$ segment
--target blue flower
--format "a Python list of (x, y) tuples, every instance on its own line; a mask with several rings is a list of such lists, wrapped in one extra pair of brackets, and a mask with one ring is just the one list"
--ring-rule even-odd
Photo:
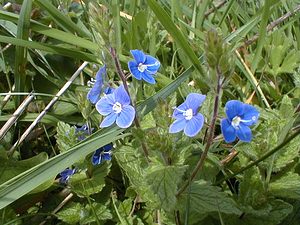
[(128, 94), (123, 85), (121, 85), (121, 86), (114, 90), (113, 93), (106, 95), (99, 100), (96, 104), (96, 108), (99, 113), (104, 116), (106, 116), (100, 125), (101, 128), (111, 126), (114, 122), (121, 128), (128, 128), (132, 123), (135, 117), (135, 110), (130, 104), (130, 98)]
[(221, 127), (222, 133), (226, 142), (229, 143), (234, 142), (237, 136), (241, 141), (247, 142), (251, 142), (252, 136), (251, 129), (248, 127), (258, 122), (257, 121), (259, 116), (258, 110), (254, 107), (248, 104), (243, 103), (237, 100), (231, 100), (226, 103), (225, 107), (225, 111), (227, 118), (222, 119), (221, 123)]
[(192, 137), (198, 134), (198, 133), (201, 129), (203, 127), (204, 121), (204, 116), (200, 113), (198, 113), (198, 109), (202, 104), (206, 97), (207, 96), (195, 93), (190, 93), (187, 97), (185, 102), (180, 105), (181, 106), (176, 107), (173, 113), (172, 117), (176, 119), (171, 125), (169, 129), (169, 133), (176, 133), (182, 131), (183, 129), (186, 136)]
[(61, 178), (60, 178), (59, 182), (62, 184), (63, 184), (67, 183), (70, 177), (74, 174), (75, 174), (76, 170), (77, 169), (66, 169), (60, 173)]
[(155, 84), (156, 82), (153, 76), (158, 70), (160, 66), (160, 62), (155, 58), (149, 55), (144, 54), (142, 51), (138, 50), (132, 50), (130, 51), (135, 60), (128, 62), (128, 67), (133, 76), (138, 80), (142, 79), (151, 84)]
[(106, 67), (105, 65), (99, 69), (96, 75), (96, 77), (94, 80), (92, 77), (91, 81), (88, 82), (88, 85), (92, 86), (92, 87), (88, 93), (87, 95), (87, 99), (93, 104), (94, 104), (100, 99), (100, 95), (102, 91), (102, 88), (104, 83), (103, 79), (106, 73)]
[(103, 161), (107, 161), (111, 160), (111, 150), (113, 146), (112, 144), (107, 144), (109, 145), (104, 146), (97, 150), (95, 152), (92, 157), (92, 161), (91, 159), (93, 165), (98, 165), (102, 163)]

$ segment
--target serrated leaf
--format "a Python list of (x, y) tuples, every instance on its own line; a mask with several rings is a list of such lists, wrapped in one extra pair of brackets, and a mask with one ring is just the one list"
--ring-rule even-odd
[(97, 220), (97, 219), (101, 221), (106, 221), (104, 220), (112, 219), (112, 215), (109, 209), (104, 205), (97, 203), (93, 203), (90, 205), (91, 204), (86, 205), (85, 210), (86, 208), (86, 215), (80, 222), (80, 224), (87, 224), (98, 221)]
[(264, 193), (264, 185), (261, 178), (259, 171), (257, 167), (252, 167), (252, 168), (244, 172), (243, 180), (240, 182), (239, 189), (238, 201), (243, 205), (248, 205), (252, 207), (256, 207), (266, 202), (266, 197)]
[(208, 184), (205, 180), (200, 180), (193, 183), (190, 188), (187, 188), (186, 192), (183, 193), (178, 200), (178, 207), (182, 208), (186, 211), (187, 201), (189, 201), (189, 224), (199, 224), (198, 222), (205, 217), (209, 213), (215, 213), (219, 212), (223, 214), (228, 214), (241, 215), (242, 213), (238, 207), (235, 201), (218, 187)]
[(111, 164), (109, 163), (105, 163), (95, 169), (92, 175), (92, 177), (88, 178), (85, 173), (75, 174), (73, 175), (69, 181), (69, 184), (74, 192), (80, 197), (87, 197), (93, 194), (99, 193), (103, 188), (105, 185), (105, 178), (109, 172), (110, 170)]
[(286, 217), (292, 212), (292, 205), (279, 199), (274, 199), (276, 200), (271, 200), (264, 206), (256, 210), (252, 210), (251, 212), (245, 212), (242, 216), (238, 217), (230, 217), (226, 216), (224, 217), (226, 222), (231, 225), (241, 225), (239, 224), (248, 225), (276, 225), (278, 224)]
[(79, 222), (82, 216), (84, 216), (84, 208), (80, 205), (82, 204), (78, 203), (71, 202), (68, 206), (64, 208), (56, 214), (57, 218), (61, 220), (66, 223), (71, 224), (75, 224)]
[(289, 118), (293, 116), (294, 112), (294, 108), (292, 103), (291, 98), (288, 97), (288, 95), (284, 95), (282, 99), (281, 104), (279, 110), (280, 116), (285, 119), (285, 118)]
[(269, 184), (269, 192), (274, 195), (278, 197), (287, 198), (300, 199), (300, 177), (298, 174), (294, 173), (288, 173), (279, 179)]
[(161, 206), (164, 210), (169, 212), (173, 210), (175, 206), (176, 202), (176, 198), (177, 186), (181, 181), (183, 175), (187, 168), (186, 166), (166, 166), (157, 164), (151, 166), (147, 172), (147, 174), (145, 178), (153, 191), (158, 197)]
[(58, 145), (60, 152), (64, 152), (68, 150), (75, 145), (78, 141), (76, 134), (76, 130), (75, 127), (72, 127), (68, 124), (61, 121), (57, 123), (57, 130), (56, 141)]

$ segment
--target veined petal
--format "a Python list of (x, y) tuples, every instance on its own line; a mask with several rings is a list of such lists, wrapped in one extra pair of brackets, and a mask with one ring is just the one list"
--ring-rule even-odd
[(144, 64), (147, 65), (147, 71), (151, 73), (152, 74), (156, 73), (158, 70), (160, 66), (160, 62), (155, 58), (149, 55), (146, 55), (146, 62), (145, 60)]
[(206, 98), (206, 96), (201, 94), (195, 93), (190, 93), (187, 97), (185, 101), (187, 108), (191, 108), (192, 109), (194, 114), (196, 114), (198, 109), (202, 104)]
[(259, 114), (258, 110), (254, 107), (248, 104), (244, 104), (244, 113), (241, 117), (242, 121), (243, 119), (242, 123), (248, 126), (250, 126), (256, 123), (257, 123), (258, 117), (259, 119)]
[(111, 152), (103, 152), (102, 155), (102, 159), (103, 161), (107, 161), (111, 160)]
[(113, 113), (110, 114), (106, 117), (104, 118), (100, 125), (101, 128), (108, 127), (112, 125), (115, 121), (117, 117), (117, 114)]
[(250, 142), (252, 138), (252, 134), (251, 129), (247, 126), (240, 123), (239, 127), (240, 128), (236, 130), (236, 133), (238, 137), (241, 141), (248, 142)]
[(155, 84), (156, 82), (153, 76), (145, 71), (142, 76), (142, 79), (151, 84)]
[(192, 137), (196, 136), (202, 128), (204, 123), (204, 116), (200, 113), (196, 114), (198, 115), (192, 117), (187, 123), (184, 129), (184, 132), (187, 136)]
[(182, 131), (186, 125), (186, 121), (183, 117), (183, 119), (179, 119), (174, 121), (170, 126), (169, 129), (169, 133), (176, 133)]
[(124, 87), (124, 85), (120, 85), (113, 93), (113, 94), (115, 97), (115, 101), (120, 103), (122, 106), (123, 107), (125, 105), (129, 105), (130, 103), (130, 98), (127, 92)]
[(104, 66), (100, 68), (96, 74), (96, 82), (100, 83), (101, 82), (103, 86), (103, 79), (106, 74), (106, 65), (104, 65)]
[(89, 91), (87, 95), (87, 99), (93, 104), (95, 104), (100, 98), (100, 96), (102, 89), (103, 84), (101, 83), (97, 83), (97, 81), (94, 85)]
[(143, 73), (138, 70), (138, 64), (134, 61), (129, 61), (128, 63), (128, 67), (130, 71), (130, 72), (133, 76), (135, 78), (138, 80), (141, 80), (142, 78)]
[(116, 124), (121, 128), (128, 128), (132, 123), (135, 117), (135, 110), (131, 105), (127, 105), (123, 107), (121, 112), (119, 114), (116, 120)]
[(184, 102), (177, 107), (175, 109), (173, 113), (172, 117), (176, 119), (184, 118), (183, 113), (183, 112), (187, 110), (188, 108), (187, 104)]
[(101, 115), (106, 116), (113, 112), (113, 108), (112, 110), (113, 105), (109, 103), (107, 97), (104, 97), (100, 99), (96, 104), (96, 109)]
[(142, 63), (144, 63), (146, 59), (146, 56), (142, 51), (138, 50), (130, 50), (131, 53), (135, 60), (136, 60), (137, 64)]
[(102, 147), (103, 150), (105, 151), (109, 151), (113, 148), (113, 144), (111, 143), (109, 144), (108, 144)]
[(223, 120), (222, 118), (221, 125), (221, 129), (223, 136), (225, 140), (225, 142), (230, 143), (234, 141), (235, 141), (236, 137), (236, 131), (234, 127), (233, 127), (228, 119), (224, 118)]
[(232, 121), (232, 119), (236, 116), (241, 116), (243, 114), (244, 108), (244, 103), (241, 102), (237, 100), (231, 100), (227, 102), (225, 106), (225, 112), (229, 120)]

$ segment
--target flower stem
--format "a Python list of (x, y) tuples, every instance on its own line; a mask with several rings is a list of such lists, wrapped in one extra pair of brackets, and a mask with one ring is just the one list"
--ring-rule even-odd
[[(121, 65), (119, 59), (116, 54), (116, 50), (115, 49), (111, 47), (110, 49), (110, 53), (114, 61), (116, 68), (118, 74), (120, 78), (121, 79), (125, 89), (129, 96), (130, 96), (130, 95), (128, 87), (126, 80), (127, 79), (124, 73), (121, 68)], [(150, 162), (149, 157), (149, 152), (147, 146), (145, 142), (141, 140), (141, 145), (145, 156), (148, 162)], [(135, 126), (139, 129), (141, 129), (140, 123), (138, 117), (136, 112), (134, 120)], [(132, 101), (130, 97), (130, 99), (132, 106), (134, 106)]]
[(208, 151), (212, 143), (214, 135), (215, 130), (215, 126), (218, 114), (219, 102), (220, 102), (222, 85), (221, 76), (221, 72), (219, 68), (219, 67), (216, 68), (217, 76), (217, 86), (215, 98), (214, 105), (213, 113), (210, 125), (209, 124), (209, 129), (206, 146), (201, 156), (190, 177), (179, 190), (176, 195), (177, 197), (181, 195), (186, 189), (194, 179), (199, 171), (202, 169), (206, 158), (207, 158)]

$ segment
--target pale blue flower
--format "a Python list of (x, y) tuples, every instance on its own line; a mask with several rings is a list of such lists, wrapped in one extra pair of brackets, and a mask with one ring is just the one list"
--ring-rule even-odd
[(129, 104), (131, 103), (130, 98), (128, 94), (123, 85), (121, 85), (121, 86), (114, 90), (113, 93), (103, 96), (96, 104), (96, 108), (99, 113), (104, 116), (106, 116), (100, 125), (101, 128), (111, 126), (114, 122), (121, 128), (128, 128), (132, 123), (135, 117), (135, 109)]
[(172, 117), (176, 119), (171, 125), (169, 129), (169, 133), (175, 133), (179, 132), (183, 130), (185, 134), (186, 135), (190, 137), (197, 135), (203, 126), (204, 122), (204, 116), (200, 113), (198, 113), (198, 109), (202, 104), (206, 97), (206, 96), (201, 94), (195, 93), (190, 93), (187, 97), (184, 103), (183, 102), (180, 106), (176, 107), (173, 113)]
[(234, 142), (237, 136), (241, 141), (250, 142), (252, 138), (252, 133), (249, 127), (257, 122), (259, 117), (259, 113), (256, 108), (248, 104), (243, 103), (237, 100), (231, 100), (226, 103), (225, 107), (225, 111), (227, 118), (222, 119), (221, 124), (221, 130), (225, 140), (225, 142), (229, 143)]
[(144, 54), (142, 51), (138, 50), (130, 50), (131, 53), (134, 58), (134, 60), (128, 62), (128, 67), (132, 75), (138, 80), (142, 80), (142, 79), (151, 84), (155, 84), (156, 82), (153, 76), (158, 70), (160, 66), (160, 62), (155, 58), (149, 55)]
[(102, 163), (103, 161), (107, 161), (111, 160), (111, 150), (113, 146), (111, 143), (109, 144), (104, 146), (95, 151), (95, 152), (92, 157), (92, 164), (94, 165), (98, 165)]
[(97, 104), (96, 103), (100, 98), (100, 94), (101, 94), (104, 82), (104, 77), (106, 74), (106, 67), (105, 65), (99, 69), (96, 75), (95, 80), (93, 77), (88, 83), (89, 86), (93, 86), (92, 87), (88, 93), (87, 95), (87, 99), (93, 104)]

